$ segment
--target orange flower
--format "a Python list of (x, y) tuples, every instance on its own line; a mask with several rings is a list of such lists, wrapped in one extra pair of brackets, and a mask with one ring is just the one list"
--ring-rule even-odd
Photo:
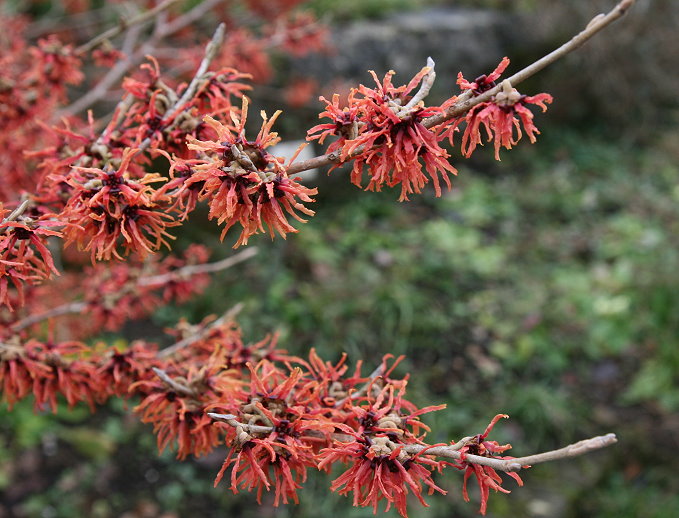
[(457, 174), (456, 169), (448, 162), (449, 154), (439, 145), (437, 136), (422, 124), (422, 120), (442, 111), (442, 108), (424, 108), (422, 101), (408, 104), (413, 97), (411, 93), (426, 77), (432, 71), (425, 66), (406, 86), (394, 87), (391, 80), (394, 71), (387, 73), (382, 81), (371, 71), (377, 86), (372, 90), (362, 85), (349, 93), (349, 107), (340, 110), (338, 96), (334, 96), (331, 103), (322, 98), (326, 103), (326, 110), (320, 117), (330, 117), (334, 123), (317, 125), (309, 131), (308, 140), (318, 139), (320, 143), (330, 134), (338, 135), (338, 140), (329, 147), (328, 151), (339, 149), (342, 162), (354, 159), (351, 177), (351, 182), (360, 187), (364, 170), (366, 166), (371, 179), (366, 189), (378, 191), (385, 185), (392, 187), (401, 184), (400, 201), (408, 200), (408, 194), (420, 193), (425, 184), (432, 180), (437, 197), (441, 195), (441, 177), (450, 189), (449, 174)]

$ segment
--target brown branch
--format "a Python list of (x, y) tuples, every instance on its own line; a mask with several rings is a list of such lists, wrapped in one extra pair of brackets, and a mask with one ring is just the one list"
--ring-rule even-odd
[[(617, 437), (612, 433), (603, 436), (599, 436), (584, 440), (578, 442), (559, 449), (528, 456), (509, 459), (502, 459), (465, 454), (463, 460), (476, 464), (488, 466), (494, 469), (509, 472), (519, 471), (524, 467), (546, 462), (579, 456), (617, 443)], [(428, 447), (424, 445), (411, 445), (404, 448), (408, 453), (415, 454), (427, 448), (426, 454), (461, 460), (462, 454), (454, 448), (460, 443), (452, 446), (444, 446)]]
[(35, 324), (48, 319), (69, 314), (81, 313), (87, 306), (87, 303), (83, 302), (73, 302), (52, 308), (42, 313), (34, 314), (16, 322), (11, 327), (12, 331), (17, 332), (22, 330)]
[(186, 266), (167, 273), (153, 276), (139, 278), (138, 285), (147, 287), (157, 285), (163, 285), (170, 281), (180, 279), (185, 279), (194, 275), (217, 272), (231, 267), (255, 256), (258, 252), (257, 247), (251, 247), (226, 258), (212, 263), (206, 263)]
[[(536, 464), (579, 456), (617, 443), (616, 435), (611, 433), (606, 435), (583, 440), (559, 449), (529, 456), (509, 459), (503, 459), (492, 457), (487, 457), (470, 454), (464, 454), (464, 462), (487, 466), (497, 470), (508, 472), (514, 472)], [(415, 444), (406, 446), (404, 450), (409, 454), (414, 455), (425, 450), (427, 455), (431, 455), (458, 460), (462, 460), (463, 455), (458, 451), (474, 437), (465, 437), (453, 445), (439, 446), (434, 446)], [(241, 427), (250, 433), (269, 434), (275, 429), (271, 426), (251, 425), (237, 421), (237, 416), (230, 414), (221, 414), (208, 412), (208, 416), (213, 419), (225, 422), (234, 427)], [(346, 434), (339, 434), (331, 434), (333, 439), (344, 442), (350, 442), (356, 440), (353, 436)], [(310, 430), (307, 435), (313, 437), (322, 437), (321, 433)]]
[(199, 331), (158, 352), (157, 357), (162, 359), (170, 356), (180, 350), (202, 339), (210, 333), (214, 329), (225, 323), (233, 320), (237, 314), (243, 309), (243, 303), (238, 303), (227, 311), (224, 315), (211, 323)]
[(157, 376), (170, 388), (175, 392), (182, 395), (191, 397), (195, 397), (196, 395), (195, 391), (171, 378), (166, 372), (159, 368), (153, 367), (151, 368)]
[[(607, 15), (599, 15), (590, 22), (587, 27), (560, 47), (508, 78), (509, 82), (514, 86), (524, 81), (549, 65), (564, 57), (578, 48), (600, 31), (623, 16), (637, 0), (622, 0)], [(488, 101), (501, 90), (503, 86), (499, 85), (475, 97), (468, 91), (459, 96), (456, 103), (449, 108), (444, 113), (424, 119), (422, 123), (426, 128), (431, 128), (465, 113), (480, 103)], [(307, 170), (319, 168), (340, 162), (341, 151), (336, 151), (292, 164), (287, 170), (288, 174), (297, 174)], [(352, 159), (364, 152), (364, 147), (360, 146), (348, 157)]]
[(103, 42), (112, 38), (134, 26), (143, 24), (162, 12), (168, 9), (180, 0), (166, 0), (155, 7), (136, 16), (128, 20), (122, 18), (117, 26), (111, 28), (82, 45), (78, 46), (74, 51), (76, 55), (82, 55), (94, 49)]
[[(185, 279), (193, 275), (204, 273), (214, 273), (229, 268), (254, 256), (257, 252), (257, 248), (249, 248), (239, 253), (217, 262), (186, 266), (165, 274), (138, 278), (138, 286), (162, 286), (163, 283), (173, 279)], [(15, 332), (20, 331), (30, 326), (45, 320), (59, 316), (82, 313), (88, 306), (87, 302), (80, 301), (65, 304), (50, 309), (42, 313), (31, 315), (14, 323), (10, 328)]]

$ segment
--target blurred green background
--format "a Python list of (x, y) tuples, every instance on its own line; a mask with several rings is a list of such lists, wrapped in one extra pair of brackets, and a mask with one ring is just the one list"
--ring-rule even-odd
[[(494, 439), (513, 443), (515, 456), (529, 454), (609, 432), (618, 434), (620, 444), (583, 458), (538, 466), (523, 473), (524, 489), (507, 482), (512, 495), (491, 495), (488, 516), (643, 518), (679, 515), (679, 310), (679, 137), (676, 104), (668, 93), (677, 82), (677, 50), (664, 40), (678, 10), (676, 3), (642, 0), (628, 18), (530, 83), (526, 92), (550, 91), (556, 96), (553, 111), (536, 119), (543, 133), (535, 146), (523, 143), (496, 163), (491, 148), (478, 150), (473, 160), (453, 159), (460, 170), (452, 191), (437, 199), (431, 191), (399, 205), (396, 192), (370, 193), (355, 189), (340, 170), (314, 179), (321, 191), (314, 208), (318, 214), (286, 240), (251, 239), (260, 250), (256, 258), (216, 277), (205, 295), (184, 306), (162, 308), (142, 328), (153, 336), (183, 315), (194, 321), (244, 301), (241, 321), (246, 338), (253, 341), (274, 330), (282, 331), (281, 346), (301, 356), (313, 346), (329, 361), (348, 351), (352, 362), (362, 357), (371, 365), (387, 352), (408, 355), (399, 372), (411, 372), (410, 398), (419, 405), (447, 403), (447, 410), (426, 416), (434, 441), (445, 441), (480, 432), (497, 412), (511, 415), (494, 430)], [(299, 505), (274, 509), (268, 494), (260, 507), (252, 495), (232, 495), (224, 485), (214, 490), (211, 483), (226, 452), (179, 463), (170, 451), (158, 456), (153, 435), (130, 414), (131, 403), (115, 402), (91, 416), (84, 407), (54, 415), (33, 413), (31, 400), (0, 411), (0, 516), (55, 517), (297, 516), (371, 516), (370, 509), (352, 508), (349, 500), (328, 492), (330, 478), (312, 473)], [(472, 2), (540, 21), (544, 47), (516, 58), (528, 62), (575, 30), (597, 11), (591, 5), (610, 7), (614, 2)], [(430, 509), (411, 507), (411, 517), (476, 517), (478, 505), (475, 485), (470, 505), (461, 501), (461, 475), (451, 472), (438, 479), (449, 495), (429, 497)], [(318, 10), (344, 21), (406, 8), (405, 2), (374, 1), (338, 3), (316, 0)], [(220, 245), (216, 228), (197, 213), (179, 235), (180, 247), (196, 240), (214, 246), (216, 257), (229, 255), (231, 239)], [(303, 135), (304, 119), (287, 125), (290, 138)], [(421, 10), (431, 3), (422, 1), (409, 6)]]

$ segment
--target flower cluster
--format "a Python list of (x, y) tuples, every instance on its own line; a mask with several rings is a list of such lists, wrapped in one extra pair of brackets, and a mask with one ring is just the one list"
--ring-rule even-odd
[(23, 304), (23, 283), (35, 284), (49, 278), (53, 273), (58, 274), (51, 253), (46, 245), (46, 239), (51, 236), (61, 236), (61, 232), (48, 228), (55, 223), (42, 218), (33, 219), (17, 207), (16, 211), (11, 212), (0, 203), (0, 305), (7, 305), (11, 310), (10, 283), (16, 288), (19, 304)]
[(198, 154), (199, 158), (191, 159), (182, 159), (175, 157), (171, 160), (171, 169), (174, 173), (173, 181), (182, 181), (176, 196), (186, 199), (184, 206), (195, 204), (195, 193), (198, 188), (198, 200), (207, 199), (209, 204), (209, 218), (217, 220), (218, 224), (225, 224), (221, 237), (223, 239), (230, 228), (238, 223), (243, 229), (234, 247), (246, 244), (251, 235), (263, 232), (265, 225), (273, 239), (275, 231), (284, 238), (288, 232), (298, 232), (289, 222), (286, 213), (301, 222), (305, 221), (297, 212), (312, 216), (314, 212), (304, 206), (301, 202), (312, 202), (317, 190), (303, 186), (298, 180), (287, 175), (282, 159), (271, 155), (266, 149), (280, 141), (272, 127), (280, 112), (276, 112), (270, 119), (262, 112), (263, 123), (255, 139), (251, 141), (245, 137), (245, 125), (248, 113), (248, 102), (244, 96), (240, 116), (231, 113), (232, 125), (222, 123), (211, 117), (205, 117), (205, 123), (216, 135), (216, 139), (206, 141), (188, 137), (188, 148)]
[[(371, 71), (377, 87), (371, 89), (361, 85), (349, 93), (346, 106), (340, 106), (338, 94), (330, 101), (321, 97), (326, 106), (319, 118), (328, 118), (331, 122), (317, 125), (309, 130), (307, 139), (323, 144), (327, 137), (337, 137), (327, 148), (327, 153), (338, 153), (340, 164), (353, 160), (351, 182), (361, 187), (365, 168), (369, 174), (367, 189), (379, 191), (385, 185), (391, 187), (401, 185), (400, 201), (408, 200), (411, 193), (419, 193), (431, 179), (436, 196), (441, 196), (441, 180), (450, 188), (449, 174), (455, 175), (458, 171), (449, 163), (450, 155), (439, 143), (446, 139), (454, 146), (454, 136), (462, 123), (466, 123), (462, 141), (462, 154), (468, 158), (482, 141), (482, 128), (494, 142), (497, 160), (501, 146), (509, 149), (519, 141), (524, 131), (532, 143), (539, 132), (533, 122), (533, 115), (526, 105), (535, 104), (544, 110), (553, 99), (547, 94), (528, 96), (519, 94), (508, 81), (503, 82), (502, 89), (488, 101), (479, 103), (462, 116), (448, 117), (447, 112), (457, 105), (458, 96), (453, 96), (440, 106), (427, 107), (423, 102), (435, 78), (432, 62), (412, 78), (407, 85), (395, 87), (392, 82), (393, 71), (388, 72), (382, 81)], [(496, 81), (510, 62), (505, 57), (493, 72), (469, 82), (460, 74), (457, 81), (462, 90), (477, 96), (496, 87)]]
[[(522, 136), (521, 126), (532, 144), (536, 141), (536, 136), (539, 132), (533, 122), (533, 114), (526, 105), (533, 104), (538, 106), (545, 112), (547, 108), (546, 103), (552, 103), (552, 96), (544, 93), (533, 96), (522, 95), (506, 80), (501, 83), (501, 90), (490, 101), (481, 103), (472, 108), (465, 116), (466, 127), (462, 139), (462, 153), (467, 157), (471, 156), (478, 144), (482, 143), (482, 128), (484, 128), (488, 141), (494, 141), (495, 159), (500, 160), (499, 153), (501, 148), (510, 149), (519, 142)], [(478, 95), (496, 86), (496, 82), (510, 63), (509, 59), (505, 57), (494, 71), (488, 75), (483, 75), (471, 82), (467, 81), (460, 72), (457, 82), (462, 89)], [(452, 141), (453, 129), (447, 130), (447, 134)]]
[(137, 151), (127, 148), (117, 168), (75, 168), (67, 180), (72, 189), (72, 195), (60, 217), (64, 221), (72, 223), (65, 232), (66, 243), (77, 242), (82, 249), (91, 252), (92, 261), (105, 259), (118, 258), (133, 252), (143, 255), (158, 250), (161, 245), (170, 246), (166, 239), (170, 236), (166, 229), (176, 224), (171, 216), (162, 210), (163, 200), (159, 198), (149, 184), (163, 180), (156, 174), (145, 174), (138, 180), (131, 178), (128, 170)]
[[(401, 185), (400, 201), (407, 200), (409, 194), (420, 193), (425, 184), (432, 180), (437, 197), (441, 195), (440, 178), (450, 187), (449, 174), (456, 174), (456, 170), (449, 162), (450, 154), (439, 145), (437, 135), (423, 125), (424, 119), (442, 112), (442, 108), (432, 107), (428, 108), (411, 93), (422, 81), (426, 82), (433, 72), (433, 67), (424, 67), (406, 86), (395, 87), (392, 83), (393, 70), (387, 73), (382, 82), (371, 72), (377, 86), (373, 90), (362, 85), (350, 92), (347, 107), (340, 110), (337, 96), (330, 102), (323, 98), (327, 109), (319, 116), (331, 118), (332, 122), (318, 125), (309, 130), (308, 139), (323, 142), (330, 134), (338, 137), (328, 151), (340, 150), (340, 161), (354, 160), (350, 181), (361, 187), (364, 170), (367, 166), (370, 178), (367, 189), (379, 191), (384, 184), (390, 187)], [(422, 171), (423, 165), (427, 175)]]

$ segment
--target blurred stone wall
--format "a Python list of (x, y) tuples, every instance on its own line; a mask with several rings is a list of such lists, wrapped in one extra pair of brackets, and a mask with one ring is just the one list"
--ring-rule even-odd
[[(375, 70), (380, 77), (391, 68), (397, 72), (395, 84), (403, 84), (425, 64), (428, 55), (436, 61), (437, 81), (431, 98), (438, 101), (456, 91), (455, 80), (459, 70), (472, 79), (491, 70), (505, 54), (512, 58), (509, 74), (530, 63), (558, 46), (584, 27), (592, 17), (611, 8), (616, 0), (542, 0), (527, 7), (498, 10), (440, 6), (391, 15), (379, 20), (361, 20), (334, 27), (332, 37), (335, 51), (298, 60), (292, 64), (292, 73), (313, 76), (331, 92), (341, 78), (348, 84), (374, 84), (366, 70)], [(551, 109), (552, 117), (569, 125), (594, 123), (608, 125), (615, 131), (642, 138), (662, 125), (679, 126), (677, 91), (679, 87), (679, 0), (639, 0), (628, 14), (577, 51), (524, 84), (524, 91), (529, 94), (547, 90), (555, 96), (556, 101)]]
[(361, 83), (372, 86), (373, 82), (367, 71), (374, 70), (381, 79), (390, 68), (398, 72), (394, 84), (403, 84), (425, 65), (428, 55), (436, 61), (437, 79), (433, 95), (438, 98), (449, 97), (454, 90), (457, 72), (461, 70), (468, 77), (473, 78), (494, 68), (510, 47), (515, 47), (523, 31), (515, 31), (519, 17), (498, 11), (460, 8), (445, 8), (441, 7), (391, 15), (381, 20), (362, 20), (334, 28), (331, 40), (336, 50), (328, 54), (315, 55), (298, 61), (294, 64), (294, 71), (312, 75), (322, 84), (334, 83), (338, 77), (350, 84)]

